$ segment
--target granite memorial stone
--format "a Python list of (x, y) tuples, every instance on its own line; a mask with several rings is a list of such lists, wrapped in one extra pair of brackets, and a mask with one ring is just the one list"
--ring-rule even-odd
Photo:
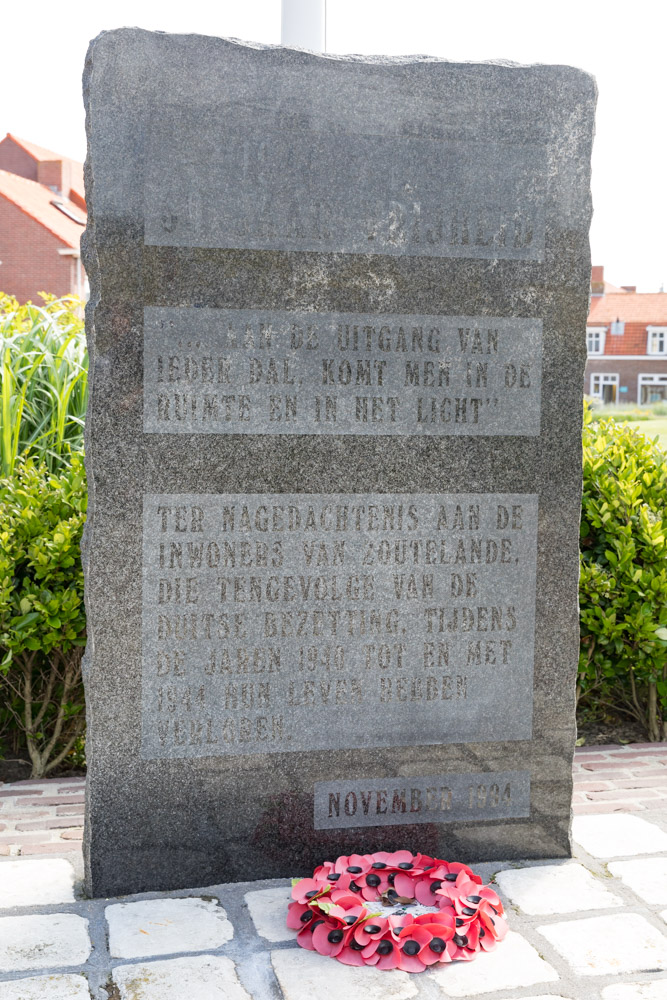
[(577, 595), (581, 412), (589, 273), (590, 165), (595, 89), (591, 77), (570, 67), (451, 63), (429, 58), (337, 57), (221, 39), (124, 29), (101, 34), (90, 46), (84, 77), (88, 138), (85, 262), (92, 289), (87, 314), (93, 384), (86, 429), (90, 501), (84, 551), (89, 637), (85, 663), (89, 773), (85, 844), (88, 890), (97, 896), (298, 874), (339, 853), (408, 847), (459, 860), (568, 856), (578, 623)]

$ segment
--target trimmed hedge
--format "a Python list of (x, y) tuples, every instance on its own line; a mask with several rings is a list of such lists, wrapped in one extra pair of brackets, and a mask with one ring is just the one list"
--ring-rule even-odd
[(28, 459), (17, 461), (13, 476), (0, 481), (0, 736), (3, 732), (6, 749), (19, 754), (26, 749), (32, 763), (32, 777), (40, 777), (57, 767), (75, 747), (85, 725), (81, 662), (86, 633), (80, 544), (86, 515), (87, 491), (82, 455), (74, 452), (68, 465), (51, 474), (45, 464)]
[(643, 725), (650, 740), (667, 740), (667, 456), (645, 435), (611, 419), (593, 422), (588, 408), (584, 417), (583, 460), (584, 487), (582, 508), (580, 601), (581, 619), (581, 647), (578, 683), (578, 705), (598, 714), (606, 709), (632, 717)]

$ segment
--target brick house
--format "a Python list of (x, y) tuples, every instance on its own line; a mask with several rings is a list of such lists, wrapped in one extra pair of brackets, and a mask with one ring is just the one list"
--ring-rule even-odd
[(591, 298), (587, 327), (587, 341), (588, 357), (585, 374), (585, 393), (608, 404), (633, 403), (644, 405), (667, 398), (667, 293), (637, 293), (635, 286), (616, 287), (605, 281), (603, 266), (592, 267)]
[(83, 183), (82, 164), (8, 134), (0, 143), (0, 291), (14, 295), (22, 302), (30, 300), (40, 303), (39, 292), (43, 291), (61, 295), (73, 292), (86, 298), (87, 283), (80, 259), (80, 238), (86, 224), (86, 208)]

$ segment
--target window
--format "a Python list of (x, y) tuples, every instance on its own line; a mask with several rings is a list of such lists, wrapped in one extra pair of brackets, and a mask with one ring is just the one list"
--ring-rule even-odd
[(667, 374), (640, 374), (638, 377), (638, 402), (645, 405), (662, 401), (667, 399)]
[(667, 354), (667, 327), (647, 326), (647, 354), (652, 355), (663, 355)]
[(595, 373), (590, 376), (590, 395), (605, 404), (614, 404), (618, 401), (619, 375), (616, 373)]
[(617, 336), (622, 336), (625, 331), (625, 322), (618, 319), (610, 324), (610, 331), (612, 335)]
[(604, 353), (605, 333), (605, 328), (601, 327), (602, 328), (587, 328), (587, 351), (588, 355), (601, 355)]

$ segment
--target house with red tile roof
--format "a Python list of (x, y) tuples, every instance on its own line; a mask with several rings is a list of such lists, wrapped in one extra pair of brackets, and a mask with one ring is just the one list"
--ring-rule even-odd
[(647, 405), (667, 398), (667, 292), (638, 293), (635, 286), (614, 286), (604, 281), (604, 268), (597, 266), (592, 268), (591, 297), (587, 326), (587, 344), (588, 356), (585, 374), (585, 393), (607, 404), (632, 403)]
[(80, 163), (7, 133), (0, 143), (0, 291), (16, 296), (22, 302), (30, 300), (40, 303), (39, 292), (44, 291), (59, 295), (74, 293), (86, 297), (87, 284), (80, 258), (80, 239), (86, 225), (86, 207), (83, 182), (83, 168)]

